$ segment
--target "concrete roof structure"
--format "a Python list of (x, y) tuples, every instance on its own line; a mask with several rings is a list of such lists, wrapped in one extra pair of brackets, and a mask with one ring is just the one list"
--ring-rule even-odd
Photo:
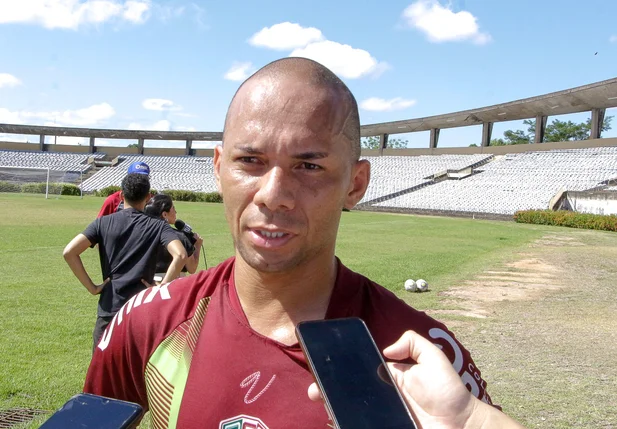
[[(535, 143), (542, 143), (547, 120), (549, 116), (591, 111), (592, 115), (590, 139), (599, 139), (606, 108), (617, 107), (617, 78), (611, 79), (561, 91), (491, 106), (429, 117), (364, 125), (361, 128), (361, 137), (380, 136), (379, 154), (386, 150), (388, 135), (431, 130), (429, 148), (436, 149), (441, 129), (479, 125), (483, 125), (481, 146), (486, 147), (490, 144), (493, 123), (498, 122), (535, 118), (536, 124)], [(185, 153), (190, 155), (193, 141), (222, 141), (222, 132), (193, 132), (122, 130), (0, 124), (0, 133), (40, 135), (40, 150), (45, 151), (45, 136), (90, 137), (90, 151), (96, 151), (95, 138), (118, 139), (138, 139), (138, 151), (143, 154), (144, 140), (186, 140)]]
[(475, 109), (434, 116), (397, 121), (363, 125), (360, 132), (363, 137), (387, 134), (394, 134), (477, 125), (488, 123), (543, 117), (617, 107), (617, 78), (611, 79), (570, 89), (496, 105)]

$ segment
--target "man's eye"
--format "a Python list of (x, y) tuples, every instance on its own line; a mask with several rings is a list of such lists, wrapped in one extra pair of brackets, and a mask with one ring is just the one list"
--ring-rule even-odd
[(240, 162), (249, 164), (256, 163), (258, 162), (258, 158), (250, 156), (245, 156), (243, 157), (239, 157), (238, 160)]
[(302, 166), (303, 169), (312, 170), (317, 170), (321, 169), (321, 166), (314, 164), (306, 162), (303, 162), (301, 166)]

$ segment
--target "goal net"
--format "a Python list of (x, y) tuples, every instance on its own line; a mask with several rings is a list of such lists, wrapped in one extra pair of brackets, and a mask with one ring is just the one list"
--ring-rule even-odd
[(0, 167), (0, 192), (24, 193), (37, 194), (43, 195), (47, 198), (57, 198), (62, 195), (82, 196), (81, 185), (83, 178), (83, 173), (79, 171), (70, 171), (56, 170), (48, 168), (13, 167)]

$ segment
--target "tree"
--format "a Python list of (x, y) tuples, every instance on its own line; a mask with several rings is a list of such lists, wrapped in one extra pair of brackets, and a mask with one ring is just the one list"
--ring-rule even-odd
[[(369, 137), (363, 137), (361, 140), (361, 147), (364, 149), (379, 149), (380, 145), (380, 140), (378, 136), (371, 136)], [(408, 142), (409, 141), (396, 138), (389, 138), (387, 142), (387, 147), (389, 148), (400, 149), (407, 148)]]
[[(571, 121), (562, 121), (555, 119), (545, 127), (544, 142), (576, 141), (589, 139), (591, 132), (591, 118), (586, 121), (578, 124)], [(527, 125), (527, 132), (520, 130), (513, 131), (511, 130), (504, 131), (504, 138), (492, 139), (490, 143), (491, 146), (499, 146), (515, 144), (526, 144), (533, 143), (535, 139), (536, 121), (528, 119), (523, 121), (523, 125)], [(602, 132), (611, 130), (612, 115), (604, 118), (602, 125)]]
[(132, 143), (128, 145), (127, 148), (138, 148), (138, 143)]

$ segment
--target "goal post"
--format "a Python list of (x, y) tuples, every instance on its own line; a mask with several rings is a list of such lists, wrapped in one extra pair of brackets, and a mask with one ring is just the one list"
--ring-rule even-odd
[(48, 199), (52, 197), (58, 198), (62, 195), (84, 196), (81, 186), (83, 180), (83, 171), (77, 171), (56, 170), (52, 168), (18, 167), (0, 167), (0, 192), (40, 194), (44, 195)]

